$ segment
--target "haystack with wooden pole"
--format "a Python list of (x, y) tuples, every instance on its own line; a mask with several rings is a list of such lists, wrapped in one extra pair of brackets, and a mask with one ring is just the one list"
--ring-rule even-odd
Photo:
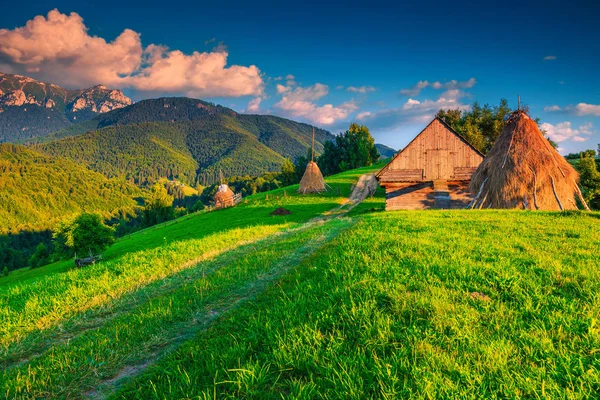
[(314, 160), (314, 129), (313, 127), (312, 140), (312, 147), (311, 160), (308, 164), (299, 185), (299, 189), (298, 192), (303, 194), (310, 193), (318, 193), (326, 191), (326, 185), (322, 174), (317, 164)]
[(470, 189), (475, 196), (468, 208), (492, 208), (546, 210), (574, 210), (578, 208), (575, 199), (577, 195), (586, 210), (587, 206), (578, 187), (579, 174), (552, 146), (539, 129), (537, 123), (529, 117), (525, 111), (519, 109), (510, 115), (504, 128), (490, 151), (472, 176)]
[(229, 188), (227, 184), (220, 184), (218, 188), (217, 192), (214, 197), (215, 208), (223, 208), (232, 206), (235, 204), (234, 199), (235, 195), (233, 191)]
[(229, 187), (228, 185), (224, 183), (223, 173), (220, 170), (220, 184), (214, 198), (215, 209), (224, 208), (236, 205), (241, 199), (241, 194), (236, 195)]

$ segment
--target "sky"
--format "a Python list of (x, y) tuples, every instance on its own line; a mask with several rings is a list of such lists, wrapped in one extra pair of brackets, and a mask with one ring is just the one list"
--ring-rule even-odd
[(376, 141), (398, 149), (405, 145), (426, 126), (440, 108), (468, 109), (474, 103), (497, 105), (503, 97), (515, 108), (519, 94), (534, 118), (540, 118), (548, 135), (558, 143), (562, 154), (598, 147), (600, 143), (600, 30), (598, 26), (599, 1), (500, 2), (422, 1), (405, 4), (378, 1), (216, 2), (88, 1), (51, 1), (27, 1), (27, 7), (5, 5), (0, 16), (0, 72), (22, 74), (70, 88), (82, 88), (99, 84), (121, 89), (135, 101), (164, 96), (189, 96), (225, 105), (239, 112), (277, 115), (316, 125), (337, 134), (354, 122), (368, 126)]

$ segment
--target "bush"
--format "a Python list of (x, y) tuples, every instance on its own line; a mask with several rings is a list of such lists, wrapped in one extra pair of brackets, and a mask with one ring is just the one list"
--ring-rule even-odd
[(97, 254), (101, 252), (114, 242), (114, 229), (105, 225), (100, 214), (95, 214), (83, 213), (74, 220), (61, 223), (55, 230), (53, 234), (53, 242), (55, 250), (54, 254), (56, 259), (72, 257), (73, 253), (86, 254), (91, 251), (92, 253)]

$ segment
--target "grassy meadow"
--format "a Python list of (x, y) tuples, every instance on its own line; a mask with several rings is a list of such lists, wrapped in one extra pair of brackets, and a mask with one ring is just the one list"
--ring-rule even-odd
[[(440, 210), (385, 212), (382, 191), (353, 208), (345, 202), (359, 176), (376, 170), (381, 165), (328, 177), (331, 188), (325, 195), (299, 196), (295, 186), (249, 197), (238, 208), (198, 213), (124, 237), (107, 250), (104, 262), (82, 269), (72, 269), (70, 260), (0, 278), (0, 395), (9, 398), (120, 398), (159, 399), (188, 398), (548, 398), (584, 399), (600, 397), (600, 213)], [(288, 216), (269, 216), (277, 206), (293, 211)]]

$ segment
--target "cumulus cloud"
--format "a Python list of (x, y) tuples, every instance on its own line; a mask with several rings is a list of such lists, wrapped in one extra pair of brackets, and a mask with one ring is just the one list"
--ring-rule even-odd
[(428, 87), (439, 90), (441, 89), (452, 90), (472, 88), (476, 83), (476, 79), (471, 77), (468, 81), (461, 81), (453, 80), (443, 83), (438, 81), (430, 82), (426, 80), (417, 82), (413, 87), (406, 89), (400, 90), (400, 94), (413, 97), (419, 95), (422, 90)]
[(555, 60), (557, 57), (553, 55), (548, 55), (550, 56), (546, 56), (542, 59), (545, 60)]
[(285, 115), (291, 117), (304, 119), (317, 124), (326, 125), (330, 125), (339, 120), (347, 118), (350, 114), (359, 108), (354, 101), (349, 101), (336, 106), (331, 104), (319, 105), (314, 102), (329, 94), (329, 89), (327, 85), (316, 83), (315, 85), (304, 87), (297, 87), (277, 85), (277, 92), (283, 97), (274, 105), (278, 110)]
[(469, 109), (469, 105), (461, 103), (460, 99), (466, 96), (466, 93), (457, 89), (452, 89), (442, 93), (437, 100), (420, 100), (409, 98), (401, 107), (385, 109), (371, 112), (367, 111), (360, 113), (355, 117), (357, 121), (367, 124), (371, 129), (390, 130), (396, 128), (404, 124), (419, 123), (426, 123), (430, 121), (440, 109), (456, 109), (465, 110)]
[(256, 113), (257, 112), (260, 110), (260, 105), (262, 101), (262, 99), (261, 97), (257, 97), (250, 100), (246, 109), (246, 112)]
[(575, 111), (576, 115), (580, 116), (591, 115), (596, 116), (600, 116), (600, 105), (596, 105), (584, 103), (580, 103), (575, 106)]
[(572, 105), (566, 106), (562, 108), (557, 105), (550, 106), (544, 107), (544, 111), (551, 112), (562, 112), (573, 115), (580, 116), (589, 116), (587, 115), (596, 116), (600, 116), (600, 105), (597, 105), (585, 103), (579, 103), (576, 105)]
[(151, 44), (144, 48), (139, 33), (126, 28), (112, 43), (98, 36), (90, 36), (81, 16), (76, 13), (64, 14), (55, 9), (49, 12), (47, 17), (37, 16), (23, 26), (12, 30), (0, 29), (0, 59), (11, 66), (14, 72), (32, 75), (40, 79), (49, 80), (68, 87), (78, 87), (91, 86), (99, 83), (118, 88), (130, 87), (142, 91), (157, 91), (209, 97), (219, 96), (230, 97), (262, 94), (264, 85), (260, 70), (255, 66), (227, 65), (228, 52), (222, 45), (210, 52), (195, 52), (188, 54), (162, 46)]
[(573, 128), (571, 122), (566, 121), (555, 125), (548, 123), (542, 123), (540, 126), (543, 131), (545, 131), (547, 136), (554, 141), (558, 143), (563, 142), (568, 140), (576, 142), (582, 142), (588, 140), (594, 132), (592, 123), (587, 123), (582, 125), (577, 129)]
[(353, 86), (349, 86), (346, 90), (349, 92), (364, 94), (376, 91), (376, 90), (377, 89), (372, 86), (363, 86), (357, 87)]
[(543, 109), (546, 112), (554, 112), (559, 111), (562, 109), (557, 105), (551, 105), (553, 106), (548, 106)]

